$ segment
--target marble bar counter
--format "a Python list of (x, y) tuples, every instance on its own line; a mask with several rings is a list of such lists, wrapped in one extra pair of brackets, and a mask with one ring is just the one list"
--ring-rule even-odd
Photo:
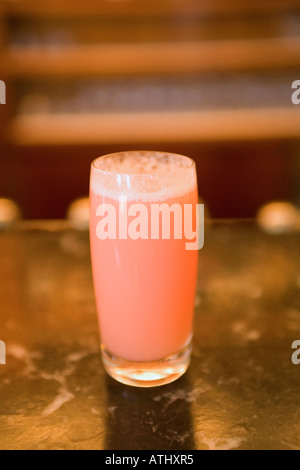
[(192, 362), (186, 374), (174, 383), (156, 388), (140, 389), (119, 384), (105, 374), (101, 361), (98, 327), (91, 272), (88, 232), (74, 230), (65, 222), (23, 222), (0, 232), (0, 340), (6, 343), (6, 364), (0, 365), (0, 450), (33, 449), (98, 450), (248, 450), (300, 450), (300, 365), (294, 364), (292, 343), (300, 338), (300, 234), (270, 235), (262, 232), (254, 223), (233, 221), (213, 223), (207, 230), (204, 248), (199, 253), (199, 276), (195, 310), (195, 325)]

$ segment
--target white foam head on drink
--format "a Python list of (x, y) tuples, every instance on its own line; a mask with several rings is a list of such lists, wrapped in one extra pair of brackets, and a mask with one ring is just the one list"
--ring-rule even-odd
[(128, 200), (143, 201), (155, 201), (168, 199), (178, 197), (194, 190), (196, 185), (195, 166), (194, 161), (189, 158), (180, 155), (160, 152), (142, 151), (132, 151), (107, 155), (99, 158), (94, 161), (92, 165), (91, 182), (91, 191), (96, 194), (103, 195), (108, 198), (117, 199), (121, 196), (126, 196)]

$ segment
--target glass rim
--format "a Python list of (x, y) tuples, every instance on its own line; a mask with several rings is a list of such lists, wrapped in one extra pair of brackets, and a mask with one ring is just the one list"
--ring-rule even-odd
[(191, 169), (196, 167), (196, 162), (192, 158), (185, 155), (179, 154), (172, 152), (167, 151), (145, 150), (126, 150), (124, 151), (115, 152), (96, 157), (91, 163), (91, 168), (96, 171), (102, 174), (119, 175), (125, 175), (139, 177), (143, 177), (162, 176), (163, 173), (153, 171), (145, 173), (141, 172), (137, 173), (125, 171), (113, 171), (105, 169), (99, 168), (96, 166), (96, 162), (103, 158), (118, 156), (124, 154), (157, 154), (158, 156), (167, 155), (178, 157), (189, 161), (189, 165), (185, 167), (177, 168), (168, 171), (168, 173), (175, 173), (184, 172)]

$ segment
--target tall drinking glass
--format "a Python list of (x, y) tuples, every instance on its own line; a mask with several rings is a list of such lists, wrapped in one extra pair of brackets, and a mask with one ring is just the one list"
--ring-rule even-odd
[(108, 374), (123, 383), (141, 387), (149, 387), (172, 382), (185, 372), (190, 362), (194, 304), (196, 286), (198, 253), (194, 243), (197, 238), (197, 208), (198, 198), (195, 162), (187, 157), (169, 153), (145, 151), (133, 151), (106, 155), (92, 161), (90, 183), (90, 237), (94, 287), (99, 321), (103, 364)]

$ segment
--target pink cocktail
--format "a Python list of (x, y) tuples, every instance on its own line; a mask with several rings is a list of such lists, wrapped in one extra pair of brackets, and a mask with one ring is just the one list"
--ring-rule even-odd
[(197, 275), (197, 264), (198, 254), (193, 238), (197, 238), (196, 216), (198, 199), (195, 164), (191, 159), (179, 155), (154, 152), (127, 152), (100, 157), (92, 163), (90, 186), (90, 233), (94, 288), (99, 318), (103, 363), (108, 373), (116, 379), (126, 384), (148, 387), (173, 381), (185, 372), (190, 362), (194, 303)]

